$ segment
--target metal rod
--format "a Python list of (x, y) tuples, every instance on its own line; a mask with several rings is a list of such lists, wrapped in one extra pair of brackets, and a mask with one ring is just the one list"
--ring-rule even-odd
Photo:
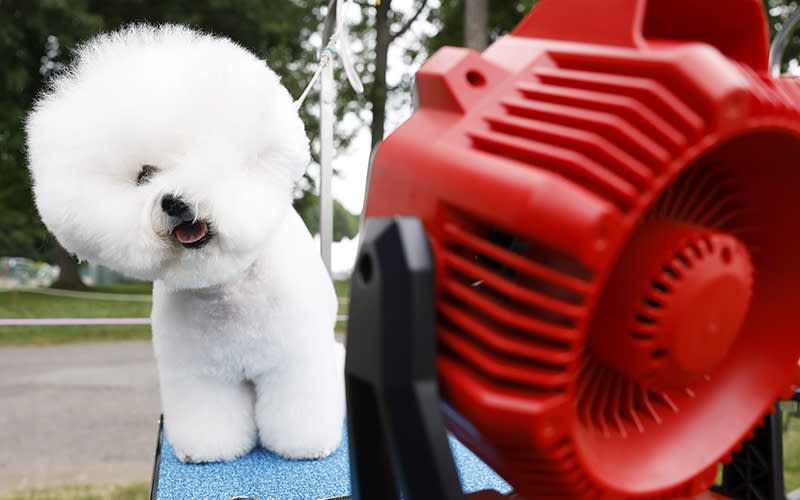
[(335, 91), (334, 85), (333, 64), (324, 68), (321, 76), (320, 95), (321, 108), (320, 123), (320, 142), (321, 146), (320, 163), (321, 167), (320, 184), (320, 231), (321, 253), (323, 261), (330, 275), (331, 271), (331, 252), (333, 236), (333, 219), (332, 178), (332, 161), (334, 145), (334, 136), (333, 131)]
[[(331, 261), (331, 253), (333, 238), (333, 218), (332, 177), (332, 160), (334, 149), (334, 140), (335, 88), (333, 64), (329, 64), (323, 69), (320, 80), (320, 195), (320, 248), (322, 259), (329, 273), (332, 274)], [(336, 25), (336, 0), (331, 0), (323, 28), (321, 52), (325, 50)]]
[(783, 61), (784, 52), (800, 20), (800, 8), (797, 8), (784, 24), (780, 30), (773, 39), (770, 47), (769, 60), (769, 66), (773, 77), (777, 77), (781, 76), (781, 68)]

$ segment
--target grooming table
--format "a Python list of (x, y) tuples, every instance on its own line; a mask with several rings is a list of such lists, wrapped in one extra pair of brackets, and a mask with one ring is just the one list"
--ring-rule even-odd
[[(342, 444), (332, 455), (323, 460), (292, 461), (281, 458), (261, 448), (255, 450), (246, 456), (229, 463), (193, 464), (183, 464), (177, 458), (164, 433), (160, 431), (155, 462), (151, 500), (229, 500), (236, 497), (251, 497), (258, 500), (315, 500), (347, 496), (351, 491), (346, 427)], [(491, 489), (504, 493), (511, 492), (511, 487), (451, 435), (449, 440), (463, 489), (467, 492)]]

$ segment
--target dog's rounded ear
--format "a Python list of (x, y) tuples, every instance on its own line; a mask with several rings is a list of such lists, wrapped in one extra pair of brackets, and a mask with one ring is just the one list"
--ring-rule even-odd
[(297, 160), (296, 166), (291, 173), (291, 180), (293, 185), (300, 181), (303, 176), (307, 170), (309, 166), (311, 161), (311, 157), (308, 148), (308, 143), (306, 142), (304, 149), (304, 153), (302, 157), (298, 157), (298, 162)]
[[(263, 167), (277, 172), (276, 168), (281, 170), (280, 175), (285, 176), (292, 186), (298, 182), (307, 170), (311, 162), (310, 147), (309, 140), (306, 134), (304, 125), (292, 102), (288, 100), (277, 106), (273, 106), (274, 111), (273, 115), (265, 125), (263, 135), (266, 139), (258, 159)], [(289, 97), (288, 91), (281, 87), (287, 98)]]

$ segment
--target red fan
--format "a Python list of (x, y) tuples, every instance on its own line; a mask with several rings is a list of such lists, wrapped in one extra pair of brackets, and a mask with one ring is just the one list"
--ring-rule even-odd
[(448, 427), (527, 498), (667, 497), (697, 494), (711, 486), (718, 468), (763, 419), (796, 370), (800, 347), (796, 311), (800, 281), (800, 231), (795, 227), (800, 208), (800, 83), (768, 75), (766, 21), (759, 0), (543, 0), (513, 33), (481, 53), (448, 47), (435, 54), (417, 74), (419, 109), (379, 147), (373, 163), (366, 217), (414, 216), (422, 220), (433, 252), (438, 376), (443, 398), (453, 408)]

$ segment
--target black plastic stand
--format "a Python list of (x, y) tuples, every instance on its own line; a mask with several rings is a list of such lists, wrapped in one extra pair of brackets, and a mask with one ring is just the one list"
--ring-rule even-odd
[(735, 500), (784, 500), (783, 453), (781, 412), (778, 407), (774, 413), (765, 417), (763, 424), (755, 430), (753, 438), (744, 442), (741, 450), (733, 454), (731, 463), (724, 467), (722, 484), (714, 487), (714, 491)]
[(393, 499), (418, 500), (458, 500), (464, 497), (450, 450), (441, 413), (435, 366), (433, 275), (432, 255), (424, 228), (417, 218), (372, 219), (367, 221), (363, 240), (352, 279), (348, 327), (346, 376), (352, 495), (355, 500)]

